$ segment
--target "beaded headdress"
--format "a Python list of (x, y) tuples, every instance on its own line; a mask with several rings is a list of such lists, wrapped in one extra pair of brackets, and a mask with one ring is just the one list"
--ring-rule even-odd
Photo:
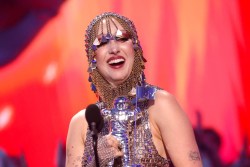
[[(89, 78), (89, 82), (91, 82), (91, 89), (96, 93), (100, 100), (106, 102), (107, 108), (111, 108), (113, 101), (115, 97), (125, 95), (123, 96), (128, 96), (129, 92), (137, 85), (142, 85), (145, 79), (143, 72), (144, 67), (145, 69), (144, 63), (146, 60), (143, 56), (142, 49), (139, 42), (137, 32), (135, 27), (132, 21), (127, 18), (116, 13), (108, 12), (99, 15), (91, 21), (86, 31), (85, 40), (85, 45), (89, 64), (88, 71), (90, 75)], [(125, 36), (131, 39), (133, 43), (133, 47), (135, 51), (134, 62), (133, 68), (131, 73), (128, 79), (121, 84), (116, 88), (112, 88), (110, 84), (106, 80), (100, 73), (96, 67), (95, 52), (99, 45), (109, 42), (111, 40), (117, 40), (121, 36)], [(116, 33), (112, 35), (110, 25), (112, 24), (116, 29)], [(103, 20), (107, 21), (106, 22), (106, 26), (107, 32), (103, 32)], [(115, 20), (122, 26), (124, 30), (120, 30), (114, 21)], [(101, 29), (101, 34), (98, 34), (99, 29)]]

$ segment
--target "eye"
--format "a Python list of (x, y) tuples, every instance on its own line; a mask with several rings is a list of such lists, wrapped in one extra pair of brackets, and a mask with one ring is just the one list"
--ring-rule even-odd
[(97, 48), (104, 46), (109, 42), (101, 42), (98, 46), (97, 44)]
[(125, 42), (129, 40), (131, 38), (123, 37), (116, 37), (116, 41), (118, 41)]

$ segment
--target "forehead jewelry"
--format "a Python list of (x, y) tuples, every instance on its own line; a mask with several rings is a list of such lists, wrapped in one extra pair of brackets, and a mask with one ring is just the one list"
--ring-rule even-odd
[[(95, 53), (94, 53), (98, 46), (102, 44), (101, 42), (109, 42), (109, 40), (120, 39), (117, 37), (122, 37), (123, 33), (117, 26), (116, 22), (113, 20), (116, 20), (127, 32), (132, 40), (134, 47), (135, 50), (140, 50), (141, 53), (142, 51), (135, 26), (133, 22), (126, 17), (112, 12), (105, 12), (95, 17), (90, 23), (87, 28), (85, 36), (85, 44), (87, 55), (89, 62), (90, 65), (93, 58)], [(111, 33), (110, 26), (110, 23), (114, 25), (117, 31), (114, 33), (114, 37)], [(104, 35), (103, 28), (103, 21), (104, 19), (107, 23), (106, 22), (107, 30), (106, 35)], [(98, 38), (99, 27), (101, 31), (101, 33), (99, 37)], [(143, 61), (145, 62), (145, 60), (143, 57)]]
[[(92, 48), (93, 51), (97, 50), (98, 46), (101, 46), (99, 45), (107, 43), (111, 40), (116, 40), (122, 37), (126, 37), (130, 38), (130, 36), (127, 31), (120, 30), (117, 26), (112, 17), (107, 17), (103, 19), (100, 23), (101, 29), (101, 33), (102, 34), (98, 35), (96, 33), (96, 37), (93, 43), (91, 48)], [(116, 29), (115, 37), (114, 34), (113, 36), (111, 30), (111, 26), (110, 24), (112, 23)], [(104, 19), (106, 21), (106, 25), (107, 26), (106, 28), (107, 32), (108, 33), (104, 34), (103, 29), (103, 25), (104, 27), (103, 23)], [(97, 32), (98, 34), (98, 29)], [(101, 38), (100, 36), (101, 35)]]

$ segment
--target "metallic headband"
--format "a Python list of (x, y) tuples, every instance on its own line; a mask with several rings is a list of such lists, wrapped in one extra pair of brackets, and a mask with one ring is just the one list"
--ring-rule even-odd
[[(116, 13), (109, 12), (105, 12), (105, 13), (99, 15), (91, 21), (86, 31), (85, 40), (85, 46), (89, 62), (90, 64), (92, 60), (94, 55), (94, 52), (100, 44), (105, 43), (109, 41), (120, 37), (120, 36), (124, 36), (125, 34), (129, 34), (132, 41), (135, 49), (141, 49), (141, 47), (138, 38), (137, 32), (133, 22), (127, 18)], [(102, 20), (106, 19), (107, 25), (107, 32), (106, 35), (103, 31), (103, 25)], [(117, 20), (125, 30), (125, 31), (119, 30), (113, 19)], [(111, 23), (112, 24), (116, 27), (116, 32), (114, 36), (112, 35), (110, 27)], [(98, 34), (98, 31), (100, 25), (101, 27), (101, 38)]]

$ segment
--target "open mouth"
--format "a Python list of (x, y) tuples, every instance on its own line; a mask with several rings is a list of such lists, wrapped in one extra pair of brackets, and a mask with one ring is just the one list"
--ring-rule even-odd
[(108, 62), (109, 65), (113, 67), (119, 67), (125, 63), (125, 59), (123, 58), (111, 58)]

